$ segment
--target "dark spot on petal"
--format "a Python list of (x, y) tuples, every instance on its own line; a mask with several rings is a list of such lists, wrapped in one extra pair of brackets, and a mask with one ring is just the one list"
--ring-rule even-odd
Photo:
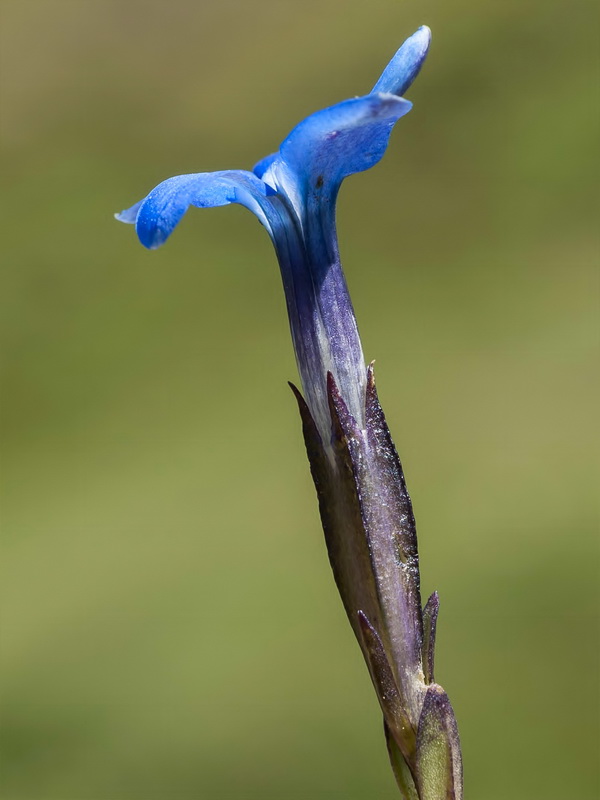
[(323, 186), (324, 180), (323, 175), (319, 175), (316, 181), (316, 186), (317, 188), (321, 188)]

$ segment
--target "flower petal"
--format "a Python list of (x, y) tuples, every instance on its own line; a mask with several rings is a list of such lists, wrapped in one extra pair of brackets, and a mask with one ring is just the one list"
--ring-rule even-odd
[(371, 94), (366, 96), (350, 99), (315, 113), (303, 120), (288, 136), (281, 145), (280, 151), (282, 159), (299, 174), (315, 176), (315, 187), (319, 190), (325, 179), (333, 181), (370, 168), (381, 159), (385, 151), (393, 124), (411, 109), (412, 104), (408, 101), (389, 94)]
[(129, 223), (135, 222), (137, 234), (142, 244), (149, 249), (155, 249), (165, 242), (190, 206), (203, 207), (215, 207), (237, 202), (252, 210), (269, 231), (271, 229), (264, 213), (264, 207), (267, 190), (266, 184), (250, 172), (237, 170), (183, 175), (165, 180), (151, 191), (146, 198), (116, 216), (121, 221)]
[(390, 94), (371, 94), (363, 97), (353, 98), (312, 114), (295, 127), (281, 145), (279, 158), (274, 161), (264, 174), (263, 180), (288, 195), (300, 218), (316, 203), (334, 201), (341, 181), (347, 176), (370, 168), (382, 158), (387, 146), (392, 127), (396, 121), (410, 110), (411, 102)]
[(417, 76), (426, 57), (429, 49), (431, 38), (431, 30), (426, 26), (422, 26), (410, 37), (404, 42), (389, 63), (373, 88), (372, 92), (391, 93), (400, 96), (406, 92)]

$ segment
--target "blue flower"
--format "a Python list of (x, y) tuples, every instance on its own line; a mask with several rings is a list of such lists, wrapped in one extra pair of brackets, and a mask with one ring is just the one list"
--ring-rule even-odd
[(339, 257), (335, 226), (335, 204), (343, 178), (371, 167), (383, 157), (394, 123), (412, 108), (402, 96), (418, 74), (431, 42), (429, 28), (422, 27), (400, 47), (369, 94), (350, 99), (311, 115), (294, 128), (275, 153), (260, 161), (251, 172), (239, 170), (184, 175), (165, 180), (138, 204), (116, 216), (121, 221), (134, 224), (141, 243), (152, 250), (165, 242), (190, 206), (203, 207), (240, 203), (253, 211), (270, 234), (280, 264), (296, 356), (306, 399), (296, 392), (330, 560), (348, 617), (364, 655), (383, 712), (388, 750), (399, 787), (405, 800), (462, 798), (462, 765), (456, 720), (447, 694), (434, 680), (434, 645), (439, 602), (435, 592), (422, 609), (415, 521), (400, 462), (377, 397), (372, 368), (366, 369), (356, 322)]
[(327, 373), (331, 373), (350, 412), (360, 425), (364, 424), (367, 373), (353, 310), (340, 262), (335, 226), (335, 204), (343, 178), (374, 166), (383, 157), (394, 123), (411, 109), (411, 103), (402, 97), (418, 74), (430, 44), (430, 31), (424, 25), (400, 47), (369, 94), (349, 99), (311, 115), (294, 128), (281, 145), (279, 151), (260, 161), (252, 171), (237, 170), (183, 175), (164, 180), (141, 201), (116, 216), (120, 221), (134, 224), (141, 243), (151, 250), (163, 245), (190, 206), (210, 207), (239, 203), (252, 210), (270, 234), (280, 264), (295, 351), (306, 399), (324, 443), (329, 440), (331, 425), (327, 394)]

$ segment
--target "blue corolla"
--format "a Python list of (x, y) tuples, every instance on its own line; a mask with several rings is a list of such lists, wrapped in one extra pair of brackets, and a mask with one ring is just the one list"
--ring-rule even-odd
[(325, 378), (330, 371), (356, 420), (364, 421), (365, 365), (355, 319), (340, 262), (335, 227), (335, 203), (342, 179), (373, 166), (383, 157), (394, 123), (411, 109), (411, 103), (402, 96), (412, 83), (426, 57), (430, 41), (430, 30), (423, 26), (403, 44), (368, 95), (349, 99), (311, 115), (294, 128), (275, 153), (260, 161), (252, 171), (234, 170), (176, 176), (163, 181), (140, 202), (116, 216), (120, 221), (134, 224), (142, 245), (153, 250), (165, 242), (190, 206), (211, 207), (237, 202), (253, 211), (270, 234), (280, 263), (298, 366), (307, 402), (322, 434), (329, 428)]

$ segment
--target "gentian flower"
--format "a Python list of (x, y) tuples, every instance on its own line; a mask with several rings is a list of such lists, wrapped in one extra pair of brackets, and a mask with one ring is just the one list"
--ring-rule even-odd
[(240, 203), (254, 212), (272, 239), (281, 270), (293, 342), (305, 397), (293, 386), (301, 413), (307, 451), (316, 488), (333, 572), (349, 618), (363, 652), (383, 713), (388, 749), (400, 791), (407, 800), (441, 800), (462, 798), (462, 768), (456, 721), (446, 693), (434, 680), (433, 658), (438, 602), (435, 592), (422, 610), (415, 522), (400, 463), (377, 398), (372, 367), (366, 367), (353, 309), (340, 262), (335, 224), (336, 199), (343, 178), (376, 165), (385, 153), (393, 126), (412, 106), (403, 96), (419, 72), (429, 48), (430, 30), (423, 26), (400, 47), (369, 94), (346, 100), (309, 116), (293, 129), (275, 153), (258, 162), (252, 171), (237, 170), (183, 175), (165, 180), (134, 206), (116, 216), (121, 221), (134, 224), (142, 245), (153, 250), (165, 242), (190, 206), (206, 207)]

